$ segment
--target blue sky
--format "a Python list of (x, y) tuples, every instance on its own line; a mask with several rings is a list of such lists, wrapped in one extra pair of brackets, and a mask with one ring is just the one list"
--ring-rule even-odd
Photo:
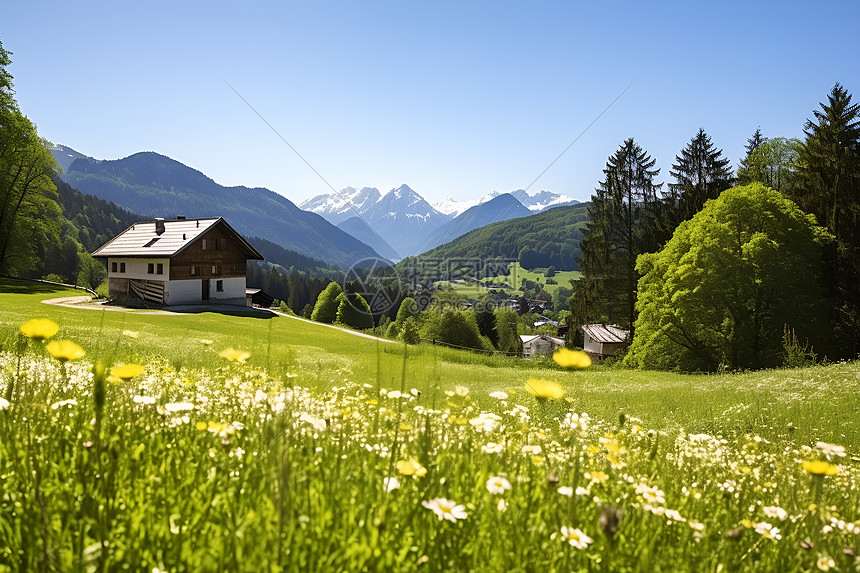
[(532, 186), (588, 200), (608, 157), (626, 137), (634, 137), (657, 161), (664, 182), (676, 154), (702, 126), (736, 166), (746, 140), (759, 125), (767, 136), (801, 136), (802, 125), (837, 80), (860, 100), (860, 2), (678, 2), (383, 2), (231, 3), (209, 2), (39, 2), (38, 10), (26, 2), (4, 2), (0, 8), (0, 41), (13, 55), (11, 68), (21, 109), (36, 123), (42, 136), (97, 158), (114, 159), (145, 150), (156, 151), (190, 165), (226, 185), (266, 186), (296, 202), (330, 190), (226, 84), (236, 89), (333, 187), (374, 186), (383, 191), (405, 183), (430, 200), (476, 198), (490, 191), (510, 191), (529, 185), (632, 81), (632, 87)]

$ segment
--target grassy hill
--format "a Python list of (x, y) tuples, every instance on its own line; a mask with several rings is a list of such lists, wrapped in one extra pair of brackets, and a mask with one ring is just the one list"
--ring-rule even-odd
[[(408, 348), (285, 317), (263, 319), (216, 313), (169, 315), (102, 311), (46, 305), (40, 300), (80, 294), (6, 280), (0, 283), (0, 469), (0, 570), (88, 569), (288, 570), (416, 570), (555, 570), (790, 571), (814, 570), (818, 563), (851, 571), (860, 521), (860, 430), (857, 362), (810, 368), (702, 376), (597, 368), (569, 372), (550, 363), (481, 355), (424, 345)], [(86, 352), (82, 359), (61, 364), (51, 356), (54, 346), (18, 335), (18, 326), (35, 317), (52, 318), (60, 327), (55, 339), (75, 340)], [(92, 362), (111, 366), (134, 361), (143, 370), (106, 378)], [(228, 346), (250, 352), (247, 363), (230, 362), (218, 354)]]

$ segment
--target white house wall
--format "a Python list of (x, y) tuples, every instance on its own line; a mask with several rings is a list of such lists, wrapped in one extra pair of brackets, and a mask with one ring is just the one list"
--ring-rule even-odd
[[(235, 278), (214, 279), (210, 279), (210, 301), (213, 301), (226, 304), (246, 305), (246, 281), (245, 277), (233, 277)], [(223, 292), (217, 292), (216, 285), (218, 280), (223, 280)]]
[(165, 285), (165, 305), (175, 305), (199, 303), (202, 301), (202, 279), (182, 280), (168, 281)]
[[(170, 258), (109, 258), (107, 266), (109, 278), (121, 278), (139, 280), (151, 280), (168, 281), (170, 270)], [(158, 274), (154, 273), (150, 274), (147, 272), (149, 263), (154, 264), (154, 271), (157, 270), (157, 264), (163, 264), (163, 274)], [(126, 273), (118, 272), (121, 267), (121, 263), (125, 263)], [(117, 272), (112, 272), (113, 263), (117, 263)]]
[[(166, 282), (165, 287), (165, 305), (199, 304), (206, 301), (202, 301), (202, 280), (209, 280), (210, 285), (208, 302), (218, 304), (225, 304), (246, 305), (246, 279), (242, 276), (232, 278), (224, 278), (177, 280)], [(218, 280), (223, 281), (223, 292), (217, 292), (217, 284)]]

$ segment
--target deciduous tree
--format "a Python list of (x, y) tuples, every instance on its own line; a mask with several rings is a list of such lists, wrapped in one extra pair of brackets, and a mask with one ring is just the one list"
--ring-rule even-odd
[(640, 255), (637, 266), (642, 275), (635, 336), (625, 361), (636, 367), (693, 371), (713, 371), (723, 366), (731, 369), (773, 367), (781, 364), (782, 338), (786, 325), (817, 348), (824, 342), (826, 306), (822, 284), (822, 248), (832, 237), (782, 194), (758, 184), (728, 189), (690, 220), (681, 224), (669, 242), (657, 253)]

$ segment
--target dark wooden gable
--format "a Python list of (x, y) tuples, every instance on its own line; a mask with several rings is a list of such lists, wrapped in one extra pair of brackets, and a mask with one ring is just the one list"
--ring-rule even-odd
[(221, 221), (210, 229), (198, 237), (170, 260), (170, 280), (246, 277), (246, 260), (263, 258), (254, 249), (225, 222)]

